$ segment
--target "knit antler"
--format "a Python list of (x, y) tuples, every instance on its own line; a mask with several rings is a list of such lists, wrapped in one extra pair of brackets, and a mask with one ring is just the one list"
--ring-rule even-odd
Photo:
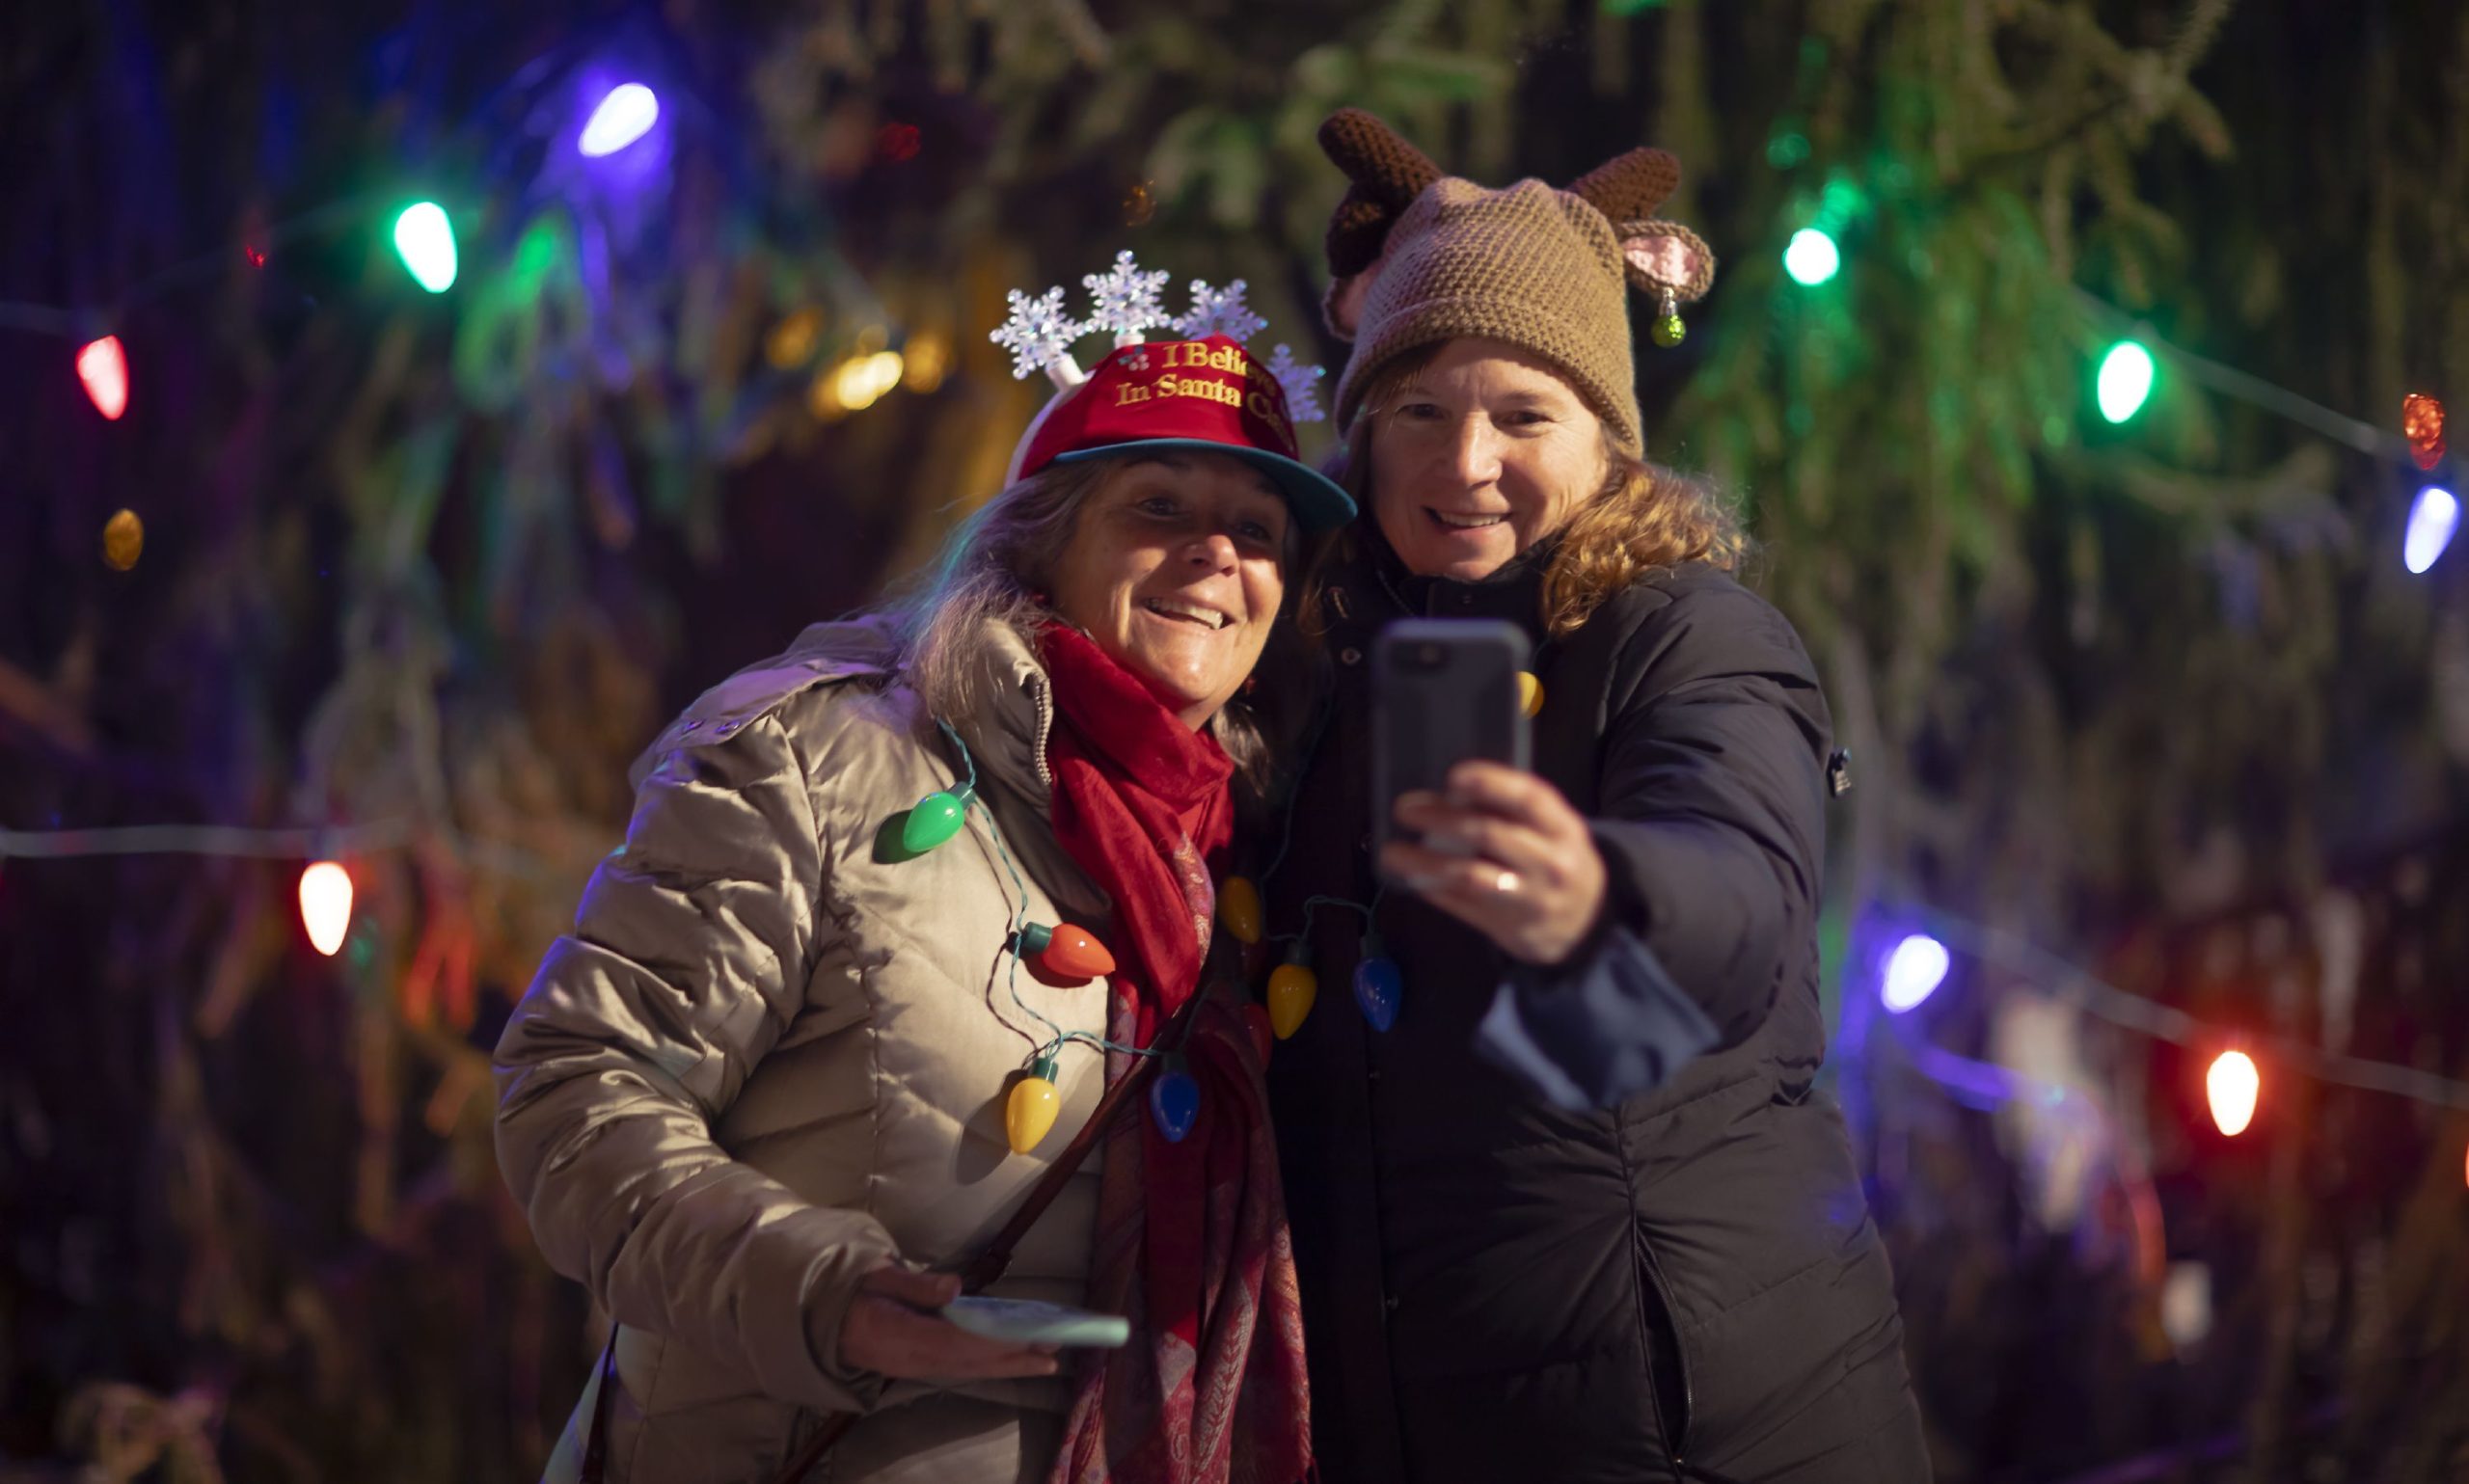
[(1333, 215), (1325, 246), (1332, 272), (1342, 276), (1359, 272), (1377, 258), (1391, 225), (1424, 188), (1443, 175), (1439, 167), (1374, 115), (1361, 109), (1345, 108), (1331, 115), (1321, 125), (1317, 137), (1325, 154), (1349, 177), (1350, 188)]
[(1329, 116), (1317, 134), (1323, 152), (1349, 177), (1350, 186), (1332, 216), (1324, 245), (1333, 279), (1324, 306), (1324, 317), (1334, 334), (1350, 340), (1363, 297), (1380, 262), (1392, 226), (1420, 194), (1444, 174), (1437, 165), (1374, 115), (1361, 109), (1343, 108)]
[(1678, 188), (1682, 173), (1676, 158), (1660, 148), (1639, 148), (1623, 152), (1574, 181), (1567, 190), (1598, 209), (1612, 224), (1647, 220)]

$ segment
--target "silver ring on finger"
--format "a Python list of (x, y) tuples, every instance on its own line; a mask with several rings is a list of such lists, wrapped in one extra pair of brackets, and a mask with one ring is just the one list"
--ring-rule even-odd
[(1518, 873), (1512, 869), (1503, 868), (1498, 873), (1492, 883), (1495, 892), (1504, 896), (1514, 894), (1520, 887), (1523, 882)]

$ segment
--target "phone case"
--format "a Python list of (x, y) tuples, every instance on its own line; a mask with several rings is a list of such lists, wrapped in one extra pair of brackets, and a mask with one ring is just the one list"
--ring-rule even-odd
[(984, 1296), (965, 1296), (952, 1300), (939, 1312), (956, 1327), (983, 1337), (1016, 1343), (1101, 1348), (1117, 1348), (1128, 1342), (1129, 1325), (1126, 1317), (1036, 1301), (1013, 1300)]
[(1460, 761), (1484, 758), (1523, 769), (1530, 767), (1528, 723), (1520, 703), (1518, 676), (1529, 664), (1530, 647), (1523, 631), (1506, 621), (1470, 619), (1417, 619), (1393, 622), (1374, 639), (1372, 678), (1372, 798), (1374, 842), (1384, 844), (1397, 833), (1393, 821), (1394, 800), (1405, 791), (1443, 788), (1449, 770)]

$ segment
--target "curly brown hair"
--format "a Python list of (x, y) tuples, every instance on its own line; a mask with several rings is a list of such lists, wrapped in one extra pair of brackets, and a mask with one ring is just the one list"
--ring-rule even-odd
[[(1592, 498), (1579, 503), (1561, 530), (1559, 548), (1545, 576), (1542, 617), (1548, 633), (1561, 636), (1581, 627), (1605, 600), (1653, 572), (1699, 562), (1736, 573), (1752, 549), (1732, 504), (1707, 483), (1624, 453), (1616, 445), (1610, 423), (1603, 423), (1607, 482)], [(1370, 486), (1370, 445), (1373, 426), (1395, 398), (1446, 346), (1445, 340), (1403, 355), (1383, 367), (1367, 391), (1361, 411), (1328, 472), (1354, 498), (1366, 520), (1373, 520)]]

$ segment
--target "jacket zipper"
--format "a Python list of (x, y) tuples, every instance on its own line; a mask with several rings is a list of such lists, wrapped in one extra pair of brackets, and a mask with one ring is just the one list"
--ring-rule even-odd
[(1046, 748), (1054, 717), (1054, 711), (1049, 684), (1041, 677), (1031, 686), (1038, 710), (1038, 728), (1033, 753), (1033, 761), (1040, 781), (1051, 792), (1053, 785), (1053, 778), (1048, 766)]
[[(1645, 1345), (1650, 1399), (1675, 1468), (1685, 1468), (1685, 1450), (1694, 1404), (1694, 1394), (1684, 1341), (1667, 1283), (1652, 1246), (1641, 1230), (1635, 1240), (1644, 1260), (1645, 1278), (1662, 1311), (1662, 1318), (1669, 1330), (1678, 1381), (1680, 1416), (1675, 1426), (1664, 1414), (1661, 1389), (1655, 1379), (1656, 1361), (1652, 1339), (1653, 1317), (1641, 1312), (1641, 1342)], [(1640, 1302), (1642, 1310), (1646, 1296), (1641, 1292)]]

